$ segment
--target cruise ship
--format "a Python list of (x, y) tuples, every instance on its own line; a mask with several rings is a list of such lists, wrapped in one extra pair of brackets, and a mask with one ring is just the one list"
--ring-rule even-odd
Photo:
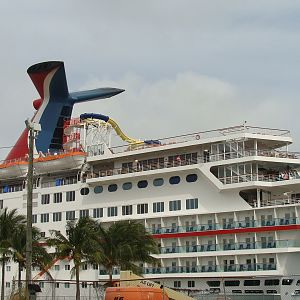
[[(137, 220), (145, 226), (157, 241), (160, 253), (156, 255), (160, 263), (154, 266), (145, 264), (141, 265), (144, 277), (185, 292), (197, 299), (208, 296), (212, 299), (236, 299), (247, 295), (253, 299), (298, 299), (300, 295), (300, 205), (300, 154), (288, 150), (293, 141), (289, 130), (265, 128), (243, 125), (197, 132), (184, 135), (141, 141), (127, 136), (113, 119), (98, 112), (84, 113), (76, 118), (72, 116), (72, 106), (78, 102), (106, 98), (122, 93), (120, 89), (106, 88), (82, 92), (68, 93), (63, 62), (44, 62), (30, 67), (27, 71), (42, 98), (33, 102), (37, 111), (31, 121), (41, 124), (42, 129), (35, 139), (33, 206), (33, 222), (47, 238), (50, 229), (65, 231), (66, 221), (88, 216), (108, 225), (119, 220)], [(26, 214), (27, 196), (26, 177), (28, 164), (27, 135), (26, 129), (4, 162), (0, 166), (0, 208), (19, 208), (19, 213)], [(54, 263), (50, 270), (54, 291), (46, 274), (36, 269), (34, 279), (39, 281), (43, 295), (69, 296), (75, 294), (69, 272), (73, 264), (66, 259)], [(84, 265), (80, 276), (82, 295), (89, 297), (98, 297), (97, 287), (109, 278), (103, 266)], [(6, 265), (6, 294), (12, 293), (17, 272), (16, 266), (11, 262)], [(118, 278), (120, 269), (114, 268), (114, 278)], [(116, 141), (123, 145), (116, 147)]]

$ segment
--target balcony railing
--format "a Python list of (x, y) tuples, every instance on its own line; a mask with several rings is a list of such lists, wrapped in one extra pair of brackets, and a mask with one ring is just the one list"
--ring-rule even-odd
[(294, 175), (287, 175), (284, 177), (279, 174), (251, 174), (237, 175), (225, 177), (220, 177), (219, 180), (224, 184), (230, 184), (241, 183), (257, 181), (268, 182), (279, 182), (289, 180), (300, 179), (300, 175), (297, 173), (292, 174)]
[(254, 228), (268, 226), (276, 226), (289, 225), (300, 224), (300, 218), (277, 218), (270, 220), (264, 220), (236, 221), (219, 224), (218, 223), (208, 224), (198, 224), (194, 226), (184, 226), (168, 227), (152, 228), (148, 228), (148, 231), (153, 234), (170, 234), (175, 233), (194, 232), (198, 232), (216, 230), (238, 229), (243, 228)]
[(300, 241), (296, 240), (278, 240), (274, 241), (269, 241), (265, 242), (261, 241), (253, 242), (245, 242), (221, 244), (203, 244), (199, 245), (179, 246), (160, 247), (160, 254), (184, 253), (197, 253), (201, 252), (222, 251), (243, 250), (260, 249), (281, 248), (300, 247)]
[(201, 139), (206, 139), (216, 137), (222, 137), (234, 134), (241, 133), (249, 133), (263, 135), (281, 136), (285, 136), (290, 137), (290, 131), (286, 130), (257, 127), (239, 125), (241, 126), (236, 126), (207, 131), (197, 132), (185, 135), (176, 136), (164, 138), (159, 138), (160, 144), (150, 145), (143, 144), (138, 146), (132, 145), (124, 145), (110, 148), (113, 153), (121, 153), (129, 151), (154, 147), (163, 147), (167, 145), (173, 144), (177, 144), (186, 142), (195, 141)]
[(157, 163), (146, 165), (137, 165), (136, 167), (128, 168), (117, 168), (106, 170), (100, 171), (97, 173), (95, 173), (88, 178), (96, 178), (109, 176), (125, 174), (132, 173), (147, 171), (160, 169), (177, 167), (191, 165), (196, 164), (201, 162), (201, 160), (199, 159), (191, 159), (189, 160), (185, 160), (175, 161), (171, 162)]
[(230, 272), (253, 271), (267, 271), (276, 270), (277, 268), (276, 263), (257, 263), (255, 264), (243, 264), (221, 265), (212, 265), (190, 266), (178, 266), (156, 267), (147, 267), (143, 268), (143, 274), (161, 274), (184, 273), (196, 273), (219, 272)]

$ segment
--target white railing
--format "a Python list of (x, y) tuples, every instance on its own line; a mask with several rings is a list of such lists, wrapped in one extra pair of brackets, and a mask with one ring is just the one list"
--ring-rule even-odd
[(129, 168), (130, 167), (124, 168), (118, 168), (106, 170), (98, 171), (100, 172), (92, 174), (87, 178), (96, 178), (110, 176), (124, 174), (140, 172), (154, 170), (168, 168), (184, 166), (196, 164), (202, 162), (202, 160), (200, 159), (192, 159), (190, 160), (183, 160), (170, 162), (158, 163), (151, 164), (145, 165), (138, 165), (138, 163), (135, 167)]
[(255, 181), (274, 182), (278, 182), (287, 180), (300, 179), (300, 175), (296, 172), (294, 172), (293, 175), (287, 174), (286, 173), (283, 177), (281, 174), (251, 174), (237, 175), (219, 178), (220, 181), (224, 184), (229, 184), (247, 182)]
[(259, 127), (248, 126), (240, 125), (241, 126), (236, 126), (218, 129), (206, 131), (197, 132), (185, 135), (182, 135), (164, 138), (159, 138), (158, 140), (161, 144), (148, 145), (144, 144), (138, 145), (128, 145), (116, 146), (109, 149), (114, 153), (119, 153), (136, 150), (155, 147), (162, 147), (168, 145), (181, 143), (203, 139), (211, 138), (216, 137), (225, 136), (237, 133), (250, 133), (263, 135), (280, 136), (290, 136), (290, 131), (288, 130), (275, 129)]
[(262, 207), (269, 206), (277, 206), (284, 205), (299, 204), (300, 202), (300, 198), (291, 198), (288, 197), (280, 199), (275, 199), (261, 200), (261, 202), (260, 206)]

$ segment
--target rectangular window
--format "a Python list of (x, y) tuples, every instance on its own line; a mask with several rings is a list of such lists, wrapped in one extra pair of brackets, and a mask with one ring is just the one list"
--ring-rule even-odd
[(32, 223), (37, 223), (37, 216), (38, 215), (34, 214), (32, 216)]
[(82, 282), (81, 286), (83, 287), (81, 288), (87, 288), (87, 282)]
[(59, 288), (59, 283), (57, 282), (55, 282), (55, 288)]
[(6, 282), (6, 286), (5, 284), (6, 288), (10, 288), (10, 282)]
[(62, 213), (60, 212), (56, 212), (54, 213), (53, 214), (53, 222), (58, 222), (62, 220)]
[(0, 209), (3, 209), (3, 200), (0, 200)]
[(191, 288), (195, 287), (195, 281), (188, 281), (188, 287)]
[(42, 194), (41, 199), (41, 204), (43, 205), (51, 203), (50, 202), (50, 194)]
[(42, 288), (44, 288), (44, 282), (39, 282), (39, 286)]
[(174, 288), (180, 288), (181, 286), (181, 281), (174, 281)]
[(148, 205), (147, 203), (145, 204), (138, 204), (137, 207), (137, 214), (144, 214), (148, 213)]
[(117, 216), (118, 212), (117, 211), (117, 207), (108, 207), (107, 210), (107, 215), (108, 217), (112, 217)]
[(127, 206), (122, 206), (122, 215), (132, 215), (132, 205), (125, 205)]
[(65, 265), (65, 270), (70, 270), (70, 265), (66, 264), (68, 265)]
[(93, 209), (93, 218), (99, 218), (103, 217), (103, 208), (97, 208)]
[(70, 191), (66, 192), (66, 201), (68, 202), (75, 201), (75, 191)]
[(154, 203), (153, 204), (153, 213), (164, 212), (164, 202), (156, 202)]
[(60, 266), (59, 265), (55, 265), (54, 268), (55, 271), (59, 271), (60, 270)]
[(66, 220), (75, 220), (75, 211), (66, 211)]
[(83, 209), (85, 210), (80, 210), (80, 218), (88, 217), (89, 215), (89, 210), (87, 209)]
[(66, 282), (65, 284), (64, 282), (64, 287), (66, 288), (70, 288), (70, 283)]
[(54, 193), (54, 203), (61, 203), (62, 201), (62, 193), (60, 192), (58, 193)]
[(189, 209), (198, 209), (198, 198), (194, 198), (192, 199), (186, 199), (186, 207), (187, 211)]
[(181, 210), (181, 200), (176, 200), (172, 201), (169, 201), (169, 211), (174, 211)]
[(6, 266), (6, 271), (9, 272), (11, 271), (11, 266)]
[(44, 213), (46, 214), (41, 214), (41, 223), (45, 223), (49, 222), (49, 213)]

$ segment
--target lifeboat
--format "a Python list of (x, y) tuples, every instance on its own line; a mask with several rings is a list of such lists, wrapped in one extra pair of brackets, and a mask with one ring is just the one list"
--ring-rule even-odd
[[(55, 171), (70, 169), (75, 169), (80, 167), (84, 162), (86, 155), (84, 151), (77, 149), (73, 149), (69, 151), (54, 153), (40, 154), (39, 157), (34, 159), (34, 169), (36, 174), (49, 173)], [(23, 177), (27, 174), (28, 168), (28, 158), (20, 158), (20, 159), (5, 161), (0, 165), (0, 180), (18, 177)]]
[(62, 170), (79, 168), (84, 162), (86, 155), (86, 153), (80, 150), (74, 149), (73, 150), (66, 152), (51, 153), (45, 155), (41, 154), (38, 158), (34, 159), (34, 169), (37, 174), (46, 173)]
[(22, 177), (26, 175), (28, 168), (28, 160), (24, 157), (25, 158), (20, 158), (18, 159), (5, 161), (1, 164), (0, 165), (0, 179), (7, 179), (15, 177)]

